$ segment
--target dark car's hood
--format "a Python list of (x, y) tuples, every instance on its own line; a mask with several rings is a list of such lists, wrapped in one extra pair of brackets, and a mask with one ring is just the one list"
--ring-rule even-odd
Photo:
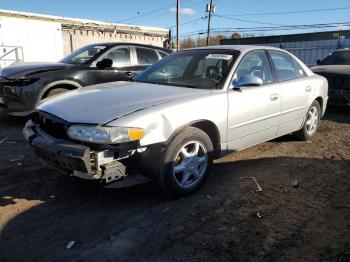
[(312, 71), (317, 74), (335, 74), (346, 75), (350, 75), (350, 65), (318, 65), (320, 66), (315, 66), (311, 68)]
[(128, 82), (113, 82), (98, 85), (80, 88), (45, 100), (38, 105), (37, 109), (54, 115), (71, 123), (80, 123), (105, 124), (117, 118), (154, 106), (171, 102), (176, 100), (188, 98), (193, 96), (210, 95), (211, 90), (189, 88), (150, 84), (146, 83)]
[(22, 63), (18, 64), (12, 65), (6, 67), (0, 71), (0, 77), (11, 79), (16, 79), (20, 77), (26, 76), (31, 74), (54, 70), (67, 68), (72, 66), (71, 64), (59, 63)]

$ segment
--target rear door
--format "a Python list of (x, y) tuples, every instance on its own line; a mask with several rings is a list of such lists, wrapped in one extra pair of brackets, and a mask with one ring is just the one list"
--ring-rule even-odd
[(161, 59), (161, 57), (154, 49), (141, 47), (135, 46), (134, 51), (135, 49), (135, 53), (136, 65), (135, 65), (138, 73), (144, 70), (149, 66), (157, 62)]
[(278, 92), (281, 96), (281, 113), (279, 119), (279, 128), (277, 134), (279, 136), (295, 131), (301, 128), (305, 116), (307, 111), (309, 98), (312, 92), (312, 87), (308, 82), (305, 72), (296, 60), (287, 53), (278, 51), (268, 51), (269, 56), (270, 56), (278, 85)]
[(265, 51), (253, 51), (245, 55), (242, 59), (235, 72), (233, 80), (237, 80), (244, 75), (253, 75), (263, 79), (263, 85), (259, 86), (247, 86), (241, 87), (239, 91), (228, 89), (228, 100), (229, 104), (228, 121), (228, 149), (234, 151), (242, 149), (264, 141), (269, 140), (275, 137), (278, 129), (278, 121), (280, 110), (280, 96), (278, 92), (278, 87), (273, 81), (271, 66)]

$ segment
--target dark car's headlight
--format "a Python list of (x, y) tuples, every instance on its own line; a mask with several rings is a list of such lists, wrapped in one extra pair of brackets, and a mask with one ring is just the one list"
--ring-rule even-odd
[(140, 140), (144, 135), (144, 130), (140, 128), (122, 127), (102, 127), (98, 126), (78, 125), (73, 125), (68, 128), (68, 135), (71, 139), (101, 144), (115, 144)]
[(6, 82), (6, 86), (25, 86), (30, 85), (34, 83), (40, 79), (38, 78), (19, 78), (17, 79), (12, 81)]

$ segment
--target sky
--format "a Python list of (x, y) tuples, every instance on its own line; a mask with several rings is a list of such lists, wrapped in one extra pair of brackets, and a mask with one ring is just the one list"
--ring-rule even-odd
[[(294, 33), (346, 29), (350, 29), (350, 0), (334, 0), (330, 1), (318, 0), (213, 0), (216, 9), (211, 24), (213, 34), (218, 33), (232, 34), (235, 30), (242, 34), (269, 35), (276, 35)], [(100, 1), (90, 0), (0, 0), (0, 9), (4, 9), (53, 15), (113, 22), (169, 28), (173, 30), (173, 35), (175, 35), (176, 18), (175, 14), (176, 0), (130, 0), (126, 1), (108, 0)], [(206, 31), (207, 25), (205, 6), (211, 0), (181, 0), (180, 31), (181, 37), (191, 36), (196, 37)], [(293, 25), (328, 24), (335, 23), (337, 27), (332, 28), (308, 27), (304, 29), (297, 29), (289, 30), (285, 26)]]

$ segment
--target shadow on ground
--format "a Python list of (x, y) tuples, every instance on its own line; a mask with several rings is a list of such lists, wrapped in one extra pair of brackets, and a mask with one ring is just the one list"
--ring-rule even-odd
[[(1, 248), (0, 261), (9, 261), (25, 259), (38, 261), (57, 260), (84, 260), (108, 259), (118, 261), (192, 261), (196, 260), (213, 261), (230, 261), (234, 260), (251, 261), (330, 260), (345, 261), (350, 259), (350, 184), (348, 173), (350, 166), (350, 160), (330, 160), (311, 158), (281, 157), (272, 157), (215, 164), (210, 179), (201, 191), (187, 198), (171, 201), (166, 200), (154, 190), (150, 184), (124, 189), (105, 190), (92, 185), (56, 175), (51, 171), (43, 169), (36, 173), (39, 180), (32, 184), (20, 185), (2, 193), (0, 200), (0, 208), (14, 208), (20, 201), (28, 203), (29, 211), (24, 208), (11, 218), (1, 232), (0, 244)], [(254, 181), (245, 177), (255, 177), (264, 191), (257, 193)], [(77, 241), (71, 250), (64, 248), (70, 240)]]

